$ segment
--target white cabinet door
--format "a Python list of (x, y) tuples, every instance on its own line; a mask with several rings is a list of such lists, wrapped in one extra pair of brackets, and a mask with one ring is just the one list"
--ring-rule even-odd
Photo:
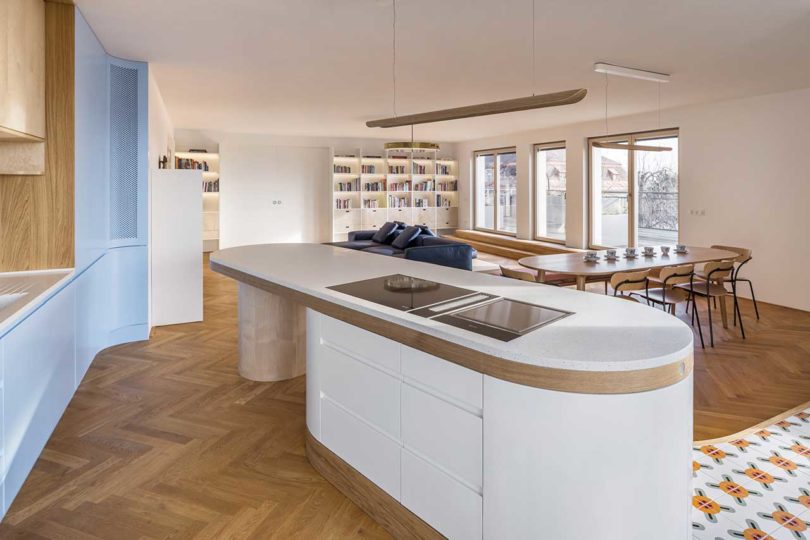
[(5, 495), (9, 505), (28, 475), (70, 400), (75, 387), (75, 290), (72, 283), (60, 291), (3, 338), (4, 360), (4, 453), (6, 460)]
[(412, 208), (388, 208), (389, 221), (399, 221), (408, 224), (412, 224)]
[(361, 229), (361, 210), (357, 209), (347, 209), (343, 210), (335, 210), (334, 219), (334, 232), (348, 232)]
[(362, 209), (362, 229), (379, 229), (387, 220), (387, 214), (386, 209)]
[(454, 228), (458, 226), (458, 208), (454, 207), (442, 207), (437, 209), (437, 228)]
[(435, 228), (436, 224), (436, 217), (435, 208), (414, 208), (414, 216), (413, 218), (414, 224), (426, 226), (431, 228)]

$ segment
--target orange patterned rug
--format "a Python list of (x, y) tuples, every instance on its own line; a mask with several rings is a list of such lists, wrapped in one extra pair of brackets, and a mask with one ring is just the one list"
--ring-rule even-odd
[(742, 539), (747, 540), (810, 540), (810, 402), (743, 432), (721, 439), (696, 442), (693, 451), (693, 535), (696, 540)]

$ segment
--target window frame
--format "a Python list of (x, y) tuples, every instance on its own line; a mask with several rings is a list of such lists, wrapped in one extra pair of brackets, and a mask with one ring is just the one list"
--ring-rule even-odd
[(539, 222), (539, 206), (537, 202), (540, 187), (538, 184), (539, 179), (537, 168), (537, 153), (541, 150), (565, 150), (566, 154), (566, 189), (565, 194), (566, 216), (567, 213), (567, 142), (564, 140), (545, 143), (537, 143), (532, 146), (532, 175), (533, 179), (532, 184), (532, 238), (539, 241), (548, 242), (562, 245), (566, 245), (567, 239), (567, 228), (566, 226), (565, 237), (560, 239), (537, 235), (537, 226)]
[[(511, 147), (502, 147), (487, 149), (475, 150), (473, 153), (472, 165), (473, 173), (473, 189), (472, 212), (473, 230), (506, 236), (517, 237), (517, 231), (514, 232), (501, 230), (497, 228), (499, 215), (499, 204), (500, 178), (498, 172), (498, 155), (514, 153), (517, 159), (517, 147), (513, 146)], [(493, 228), (482, 227), (478, 226), (477, 212), (478, 206), (478, 175), (477, 158), (483, 155), (492, 155), (494, 158), (494, 183), (495, 203), (493, 207)]]
[[(621, 142), (626, 141), (630, 144), (643, 144), (643, 141), (675, 137), (679, 139), (679, 149), (680, 147), (680, 139), (679, 128), (669, 128), (591, 137), (587, 138), (587, 157), (586, 161), (587, 173), (587, 207), (588, 229), (588, 249), (603, 250), (612, 247), (595, 244), (593, 240), (595, 216), (593, 214), (593, 142)], [(636, 201), (636, 174), (635, 151), (628, 153), (628, 197), (631, 201), (629, 208), (633, 210), (628, 212), (628, 246), (637, 246), (637, 229), (636, 225), (638, 208)], [(681, 205), (680, 178), (680, 150), (678, 156), (678, 171), (679, 177), (678, 188), (678, 242), (680, 242)]]

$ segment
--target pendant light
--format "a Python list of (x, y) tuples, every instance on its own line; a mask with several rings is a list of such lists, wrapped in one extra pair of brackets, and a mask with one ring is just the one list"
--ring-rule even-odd
[[(396, 4), (397, 0), (393, 0), (394, 26), (394, 54), (393, 58), (394, 92), (394, 117), (375, 120), (366, 122), (367, 127), (378, 127), (387, 128), (460, 119), (566, 105), (580, 102), (587, 94), (587, 90), (583, 88), (558, 92), (466, 106), (403, 116), (397, 116), (396, 111)], [(534, 79), (534, 35), (534, 0), (532, 0), (532, 75)]]
[[(660, 130), (661, 94), (661, 89), (660, 85), (669, 81), (670, 75), (603, 63), (596, 63), (594, 66), (594, 71), (604, 74), (605, 80), (605, 135), (609, 135), (608, 124), (608, 75), (612, 74), (620, 76), (652, 81), (657, 82), (658, 98), (657, 116), (658, 122), (658, 127)], [(610, 142), (601, 142), (597, 141), (592, 143), (593, 147), (608, 149), (616, 149), (655, 152), (673, 151), (671, 147), (633, 144), (625, 144)]]

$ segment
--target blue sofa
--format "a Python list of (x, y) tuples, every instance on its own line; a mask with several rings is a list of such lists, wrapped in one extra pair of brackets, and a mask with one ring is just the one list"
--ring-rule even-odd
[(417, 237), (413, 240), (403, 249), (397, 249), (389, 243), (406, 227), (402, 224), (385, 243), (379, 243), (371, 240), (377, 230), (351, 231), (346, 242), (335, 242), (330, 245), (382, 255), (397, 257), (461, 269), (472, 270), (472, 261), (477, 255), (476, 250), (467, 244), (438, 237), (429, 228), (424, 228)]

